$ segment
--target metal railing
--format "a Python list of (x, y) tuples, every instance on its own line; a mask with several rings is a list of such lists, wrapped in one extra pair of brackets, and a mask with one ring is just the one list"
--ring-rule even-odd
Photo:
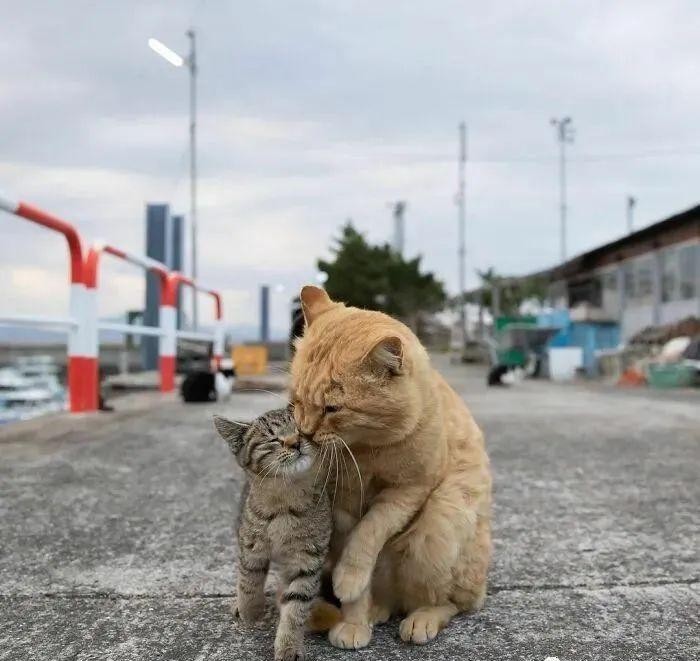
[[(133, 335), (151, 336), (159, 338), (159, 363), (161, 392), (171, 392), (175, 386), (176, 347), (178, 338), (212, 342), (214, 363), (218, 368), (224, 349), (225, 339), (222, 315), (222, 304), (219, 292), (201, 286), (183, 274), (168, 269), (166, 265), (148, 257), (127, 252), (104, 242), (95, 242), (86, 253), (81, 235), (73, 224), (31, 205), (0, 195), (0, 209), (63, 235), (67, 242), (70, 260), (70, 293), (69, 316), (57, 317), (34, 315), (0, 315), (0, 325), (49, 328), (68, 333), (68, 390), (70, 411), (74, 413), (96, 411), (99, 405), (99, 330), (107, 330)], [(160, 295), (159, 326), (144, 326), (98, 321), (97, 302), (101, 256), (107, 254), (159, 275)], [(215, 328), (213, 333), (177, 330), (176, 306), (179, 287), (184, 284), (213, 297), (215, 306)]]

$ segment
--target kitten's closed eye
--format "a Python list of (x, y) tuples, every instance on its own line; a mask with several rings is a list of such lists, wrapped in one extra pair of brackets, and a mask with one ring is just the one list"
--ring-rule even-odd
[(334, 413), (339, 411), (343, 408), (339, 405), (336, 405), (332, 406), (328, 405), (329, 406), (325, 406), (323, 411), (325, 415), (326, 414)]

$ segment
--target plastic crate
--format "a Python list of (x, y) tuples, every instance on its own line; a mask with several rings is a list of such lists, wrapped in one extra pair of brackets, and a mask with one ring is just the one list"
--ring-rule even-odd
[(688, 365), (681, 364), (657, 365), (649, 365), (648, 376), (649, 383), (651, 387), (663, 389), (666, 388), (691, 387), (697, 383), (697, 373), (695, 367)]

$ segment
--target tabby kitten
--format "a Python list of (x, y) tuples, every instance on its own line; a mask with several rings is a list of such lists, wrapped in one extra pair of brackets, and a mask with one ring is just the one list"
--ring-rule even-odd
[(304, 658), (304, 631), (312, 604), (319, 592), (322, 570), (328, 549), (332, 527), (332, 514), (322, 475), (316, 480), (318, 447), (299, 435), (289, 408), (270, 411), (249, 424), (238, 423), (219, 416), (214, 417), (215, 427), (247, 474), (248, 479), (243, 491), (238, 526), (239, 568), (237, 590), (237, 613), (245, 624), (253, 624), (263, 616), (265, 609), (264, 584), (272, 560), (282, 583), (279, 593), (280, 617), (275, 640), (275, 660), (292, 661)]

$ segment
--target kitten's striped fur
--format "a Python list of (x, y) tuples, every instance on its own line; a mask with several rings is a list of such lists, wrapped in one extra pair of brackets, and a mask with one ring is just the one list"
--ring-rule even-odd
[(268, 412), (249, 424), (242, 424), (215, 415), (215, 425), (248, 477), (242, 496), (238, 525), (239, 567), (237, 590), (237, 611), (244, 623), (252, 624), (261, 618), (265, 611), (264, 584), (272, 561), (275, 565), (282, 583), (279, 594), (280, 618), (275, 641), (275, 659), (287, 661), (304, 658), (303, 635), (312, 604), (319, 592), (322, 570), (328, 549), (332, 526), (330, 503), (324, 488), (325, 473), (315, 445), (298, 434), (291, 410), (279, 409)]

